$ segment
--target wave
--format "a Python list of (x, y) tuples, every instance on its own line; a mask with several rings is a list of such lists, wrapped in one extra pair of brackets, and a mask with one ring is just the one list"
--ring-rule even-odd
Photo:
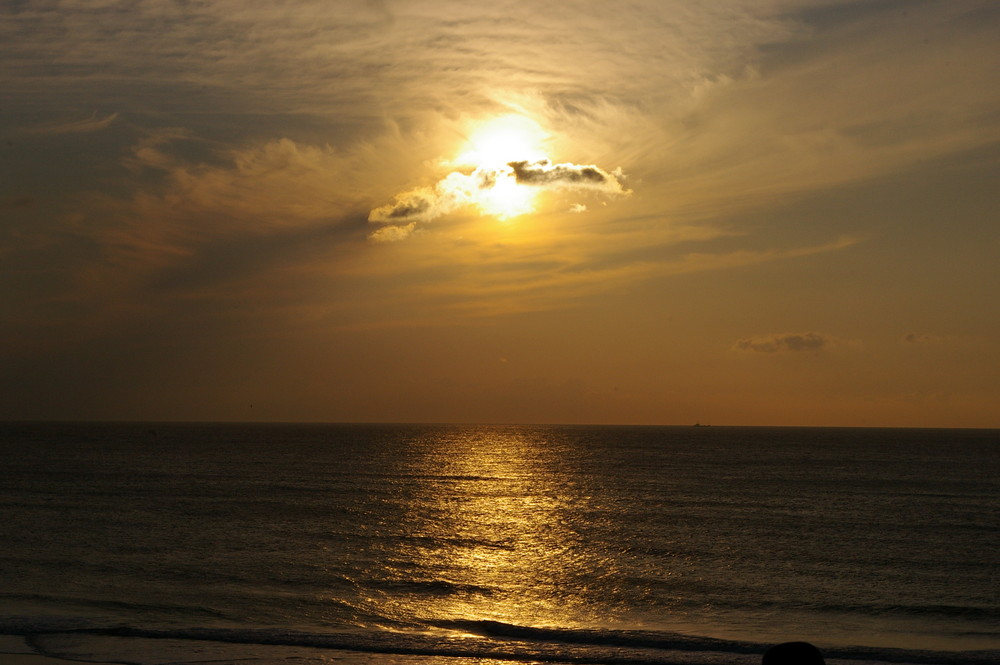
[[(65, 595), (37, 593), (16, 593), (0, 592), (0, 598), (15, 601), (40, 602), (46, 604), (59, 604), (65, 606), (75, 606), (79, 608), (92, 608), (109, 612), (123, 611), (128, 612), (145, 612), (182, 617), (195, 616), (206, 620), (221, 619), (231, 619), (224, 612), (212, 608), (170, 603), (148, 603), (128, 602), (111, 599), (98, 599)], [(46, 626), (48, 617), (40, 618), (41, 626)], [(57, 617), (60, 621), (69, 619), (69, 617)], [(0, 623), (0, 634), (5, 624)], [(79, 619), (85, 623), (88, 619)], [(8, 616), (7, 621), (14, 620)], [(26, 622), (31, 619), (21, 619)], [(37, 632), (47, 632), (43, 629)]]
[[(340, 631), (310, 632), (270, 628), (159, 628), (124, 625), (97, 625), (94, 619), (51, 617), (0, 617), (0, 634), (21, 635), (44, 651), (45, 636), (72, 634), (77, 637), (135, 638), (149, 640), (181, 640), (251, 646), (302, 647), (384, 654), (485, 658), (522, 662), (527, 661), (605, 665), (675, 665), (704, 662), (707, 655), (722, 662), (762, 653), (768, 644), (719, 639), (656, 631), (586, 629), (537, 627), (482, 620), (429, 621), (427, 625), (441, 629), (437, 633), (346, 629)], [(999, 650), (949, 652), (887, 648), (840, 647), (823, 649), (828, 658), (873, 663), (907, 663), (917, 665), (986, 665), (1000, 661)]]
[(429, 622), (433, 625), (493, 637), (517, 638), (525, 640), (603, 646), (628, 647), (646, 649), (701, 651), (721, 651), (735, 653), (758, 653), (762, 646), (757, 643), (691, 636), (670, 632), (532, 627), (487, 620), (453, 620)]
[(1000, 608), (970, 605), (924, 604), (832, 603), (813, 603), (781, 601), (755, 600), (751, 608), (746, 601), (731, 601), (724, 599), (713, 600), (716, 607), (742, 611), (769, 609), (809, 611), (825, 614), (840, 614), (870, 617), (885, 617), (890, 616), (932, 618), (959, 618), (973, 621), (992, 622), (1000, 622)]
[(458, 583), (437, 579), (430, 580), (383, 580), (373, 583), (377, 588), (384, 591), (408, 593), (418, 593), (429, 596), (446, 596), (460, 594), (473, 594), (483, 596), (493, 596), (494, 590), (480, 585)]
[[(738, 654), (760, 654), (769, 644), (694, 636), (671, 632), (530, 627), (493, 621), (471, 620), (454, 620), (433, 623), (441, 627), (457, 629), (493, 637), (508, 637), (534, 641), (632, 648), (636, 649), (693, 652), (716, 652)], [(880, 662), (933, 663), (996, 663), (1000, 650), (949, 652), (885, 648), (854, 647), (850, 648), (832, 648), (824, 650), (829, 657)]]

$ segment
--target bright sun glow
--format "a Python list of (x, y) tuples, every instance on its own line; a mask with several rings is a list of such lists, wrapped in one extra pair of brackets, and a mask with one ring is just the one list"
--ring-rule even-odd
[(505, 219), (532, 212), (537, 191), (533, 188), (518, 184), (509, 163), (517, 161), (535, 162), (547, 158), (541, 146), (546, 137), (545, 132), (534, 122), (521, 116), (511, 115), (494, 119), (481, 125), (472, 133), (466, 149), (456, 161), (461, 164), (474, 166), (479, 174), (489, 177), (490, 185), (480, 188), (475, 196), (477, 205), (484, 213)]
[(526, 186), (518, 185), (513, 175), (509, 173), (499, 173), (492, 187), (480, 190), (477, 197), (477, 204), (482, 211), (501, 219), (507, 219), (534, 211), (535, 190)]
[(469, 140), (469, 146), (457, 161), (483, 168), (501, 168), (513, 161), (536, 161), (547, 157), (540, 146), (546, 137), (545, 132), (534, 122), (522, 116), (510, 115), (497, 118), (485, 123), (475, 130)]

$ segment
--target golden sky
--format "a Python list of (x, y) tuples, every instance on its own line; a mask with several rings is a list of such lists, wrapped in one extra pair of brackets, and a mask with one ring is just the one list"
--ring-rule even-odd
[(917, 1), (757, 0), (600, 2), (263, 0), (18, 0), (0, 10), (0, 418), (809, 425), (1000, 427), (1000, 85), (1000, 7), (990, 0)]

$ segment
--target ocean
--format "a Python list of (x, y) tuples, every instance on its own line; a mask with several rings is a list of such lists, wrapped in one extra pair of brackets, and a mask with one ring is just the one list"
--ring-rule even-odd
[(804, 428), (284, 424), (0, 423), (0, 661), (37, 654), (76, 661), (154, 664), (312, 665), (321, 663), (415, 665), (528, 662), (617, 664), (756, 664), (767, 645), (803, 639), (820, 646), (830, 663), (986, 664), (1000, 661), (1000, 430)]

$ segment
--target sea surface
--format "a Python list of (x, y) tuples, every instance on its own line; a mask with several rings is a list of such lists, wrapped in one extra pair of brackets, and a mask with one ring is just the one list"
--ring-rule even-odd
[(86, 661), (151, 664), (312, 665), (322, 663), (413, 665), (530, 662), (626, 664), (758, 663), (767, 645), (792, 639), (814, 641), (832, 663), (1000, 663), (1000, 430), (676, 427), (246, 424), (44, 424), (0, 423), (0, 651)]

